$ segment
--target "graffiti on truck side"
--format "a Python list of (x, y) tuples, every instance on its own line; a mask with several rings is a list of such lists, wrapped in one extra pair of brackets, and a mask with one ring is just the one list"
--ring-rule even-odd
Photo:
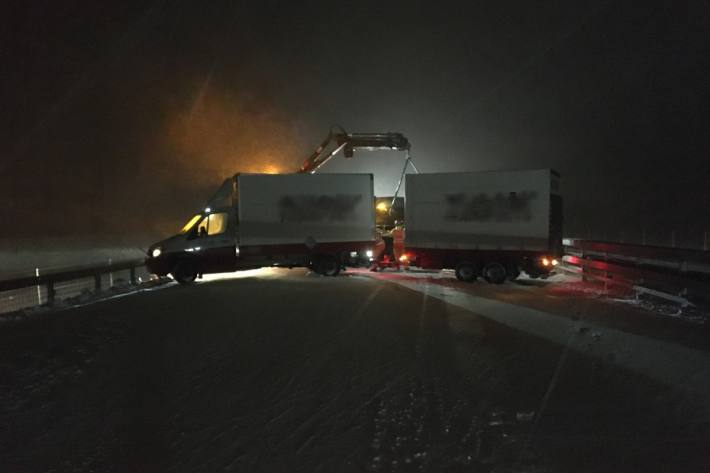
[(358, 194), (331, 194), (329, 195), (288, 195), (280, 197), (278, 205), (280, 218), (282, 222), (302, 222), (345, 221), (353, 218), (357, 205), (362, 199), (362, 195)]
[(494, 221), (499, 222), (530, 221), (532, 217), (531, 202), (537, 198), (537, 191), (523, 191), (521, 192), (499, 193), (492, 195), (481, 193), (472, 195), (463, 193), (449, 194), (445, 196), (447, 207), (444, 219), (459, 221)]

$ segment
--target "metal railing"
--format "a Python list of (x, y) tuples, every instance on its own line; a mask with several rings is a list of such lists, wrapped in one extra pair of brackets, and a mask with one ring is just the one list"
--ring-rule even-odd
[(583, 279), (601, 281), (606, 287), (613, 286), (625, 288), (638, 294), (648, 294), (666, 299), (685, 306), (697, 303), (705, 305), (710, 304), (710, 252), (705, 251), (653, 246), (649, 246), (576, 239), (564, 239), (565, 252), (564, 261), (567, 267), (580, 274)]
[(42, 274), (37, 273), (33, 276), (27, 276), (10, 279), (0, 280), (0, 313), (6, 313), (37, 306), (54, 306), (58, 301), (70, 299), (88, 293), (96, 295), (109, 288), (128, 285), (134, 286), (149, 277), (144, 260), (128, 260), (114, 263), (67, 268)]
[[(638, 294), (645, 293), (665, 298), (683, 305), (698, 303), (710, 306), (710, 252), (704, 251), (652, 246), (648, 246), (576, 239), (564, 239), (564, 269), (581, 275), (582, 279), (599, 281), (605, 285), (625, 288)], [(46, 273), (0, 280), (0, 314), (37, 306), (53, 306), (60, 300), (65, 301), (86, 294), (100, 294), (104, 289), (122, 285), (135, 285), (152, 276), (145, 269), (145, 261), (136, 259), (113, 263), (61, 269)]]

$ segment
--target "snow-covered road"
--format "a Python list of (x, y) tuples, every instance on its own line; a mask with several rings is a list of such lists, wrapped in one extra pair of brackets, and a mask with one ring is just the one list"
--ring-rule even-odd
[[(702, 471), (706, 466), (710, 427), (700, 406), (680, 388), (623, 368), (616, 360), (587, 355), (543, 336), (492, 320), (491, 313), (509, 309), (566, 312), (599, 325), (609, 313), (618, 313), (618, 320), (607, 324), (620, 331), (634, 318), (633, 309), (591, 300), (571, 297), (534, 285), (456, 289), (458, 301), (449, 304), (438, 285), (422, 291), (359, 274), (349, 277), (321, 278), (299, 270), (260, 270), (225, 278), (215, 277), (189, 287), (169, 287), (32, 318), (0, 328), (0, 471), (174, 471), (178, 472), (339, 471)], [(668, 322), (652, 322), (639, 337), (660, 339), (683, 329), (663, 329)], [(704, 350), (700, 335), (683, 335), (675, 342), (698, 351)], [(459, 284), (445, 280), (440, 287)]]

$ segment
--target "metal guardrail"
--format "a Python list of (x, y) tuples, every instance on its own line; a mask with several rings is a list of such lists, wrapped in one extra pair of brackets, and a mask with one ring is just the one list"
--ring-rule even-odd
[(582, 253), (586, 256), (596, 256), (620, 262), (629, 262), (635, 265), (668, 269), (681, 273), (700, 273), (710, 275), (710, 251), (694, 250), (677, 248), (639, 245), (575, 239), (564, 239), (563, 243), (569, 255)]
[[(108, 288), (114, 285), (114, 274), (125, 272), (128, 284), (135, 285), (142, 279), (136, 273), (146, 265), (143, 259), (123, 261), (114, 263), (68, 268), (34, 276), (28, 276), (10, 279), (0, 280), (0, 313), (39, 305), (54, 306), (58, 298), (58, 288), (62, 289), (70, 296), (75, 296), (84, 291), (92, 289), (94, 293), (100, 293), (104, 287)], [(19, 290), (36, 289), (35, 294), (18, 294)], [(21, 302), (17, 302), (18, 299), (25, 299)]]
[[(565, 255), (563, 259), (568, 270), (580, 274), (582, 278), (600, 281), (607, 285), (621, 286), (637, 294), (644, 293), (662, 297), (685, 306), (697, 302), (710, 305), (710, 252), (674, 248), (636, 245), (577, 239), (564, 239)], [(139, 283), (138, 270), (146, 266), (143, 259), (64, 269), (39, 275), (0, 280), (0, 313), (40, 305), (53, 306), (58, 298), (57, 289), (61, 284), (65, 296), (75, 296), (89, 290), (98, 293), (105, 287), (113, 287), (113, 275), (119, 272), (127, 272), (128, 282), (132, 285)], [(21, 290), (27, 291), (22, 295), (16, 295)]]
[(664, 247), (635, 245), (598, 241), (575, 239), (564, 239), (565, 254), (563, 260), (568, 266), (572, 266), (583, 278), (601, 281), (606, 285), (614, 285), (623, 287), (638, 294), (648, 294), (675, 302), (685, 306), (700, 303), (707, 305), (710, 301), (710, 252)]

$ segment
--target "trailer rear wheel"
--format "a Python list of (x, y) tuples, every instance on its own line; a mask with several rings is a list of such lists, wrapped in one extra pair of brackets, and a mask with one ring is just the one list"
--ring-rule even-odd
[(507, 275), (507, 271), (503, 265), (497, 262), (492, 262), (485, 265), (483, 269), (482, 274), (484, 278), (488, 283), (495, 284), (500, 284), (504, 283)]
[(457, 279), (461, 281), (468, 282), (473, 282), (476, 278), (476, 273), (474, 265), (470, 263), (459, 263), (455, 269), (455, 274)]
[(325, 276), (337, 276), (341, 269), (340, 263), (337, 258), (331, 255), (324, 255), (319, 257), (316, 264), (316, 272)]
[(194, 282), (197, 277), (197, 268), (194, 262), (187, 260), (182, 260), (177, 263), (172, 271), (172, 275), (175, 280), (182, 285), (187, 284)]

